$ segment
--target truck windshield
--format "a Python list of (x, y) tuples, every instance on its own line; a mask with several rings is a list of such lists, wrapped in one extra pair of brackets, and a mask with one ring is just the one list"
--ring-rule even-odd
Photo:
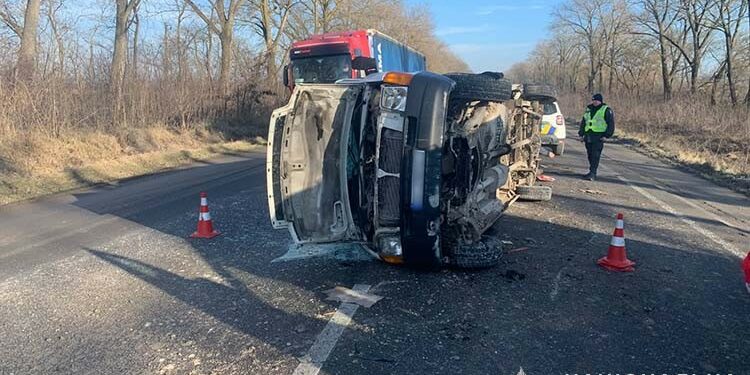
[(347, 54), (340, 55), (318, 56), (292, 59), (293, 77), (295, 83), (332, 83), (340, 79), (351, 78), (351, 57)]

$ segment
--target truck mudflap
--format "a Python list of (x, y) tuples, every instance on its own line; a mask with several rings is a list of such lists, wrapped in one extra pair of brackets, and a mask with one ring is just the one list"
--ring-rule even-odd
[(452, 80), (444, 76), (427, 72), (416, 73), (409, 86), (405, 113), (407, 122), (401, 172), (402, 179), (401, 188), (401, 239), (404, 261), (409, 264), (431, 267), (439, 266), (442, 262), (441, 241), (440, 235), (441, 221), (440, 197), (443, 143), (445, 135), (446, 117), (449, 95), (455, 84)]

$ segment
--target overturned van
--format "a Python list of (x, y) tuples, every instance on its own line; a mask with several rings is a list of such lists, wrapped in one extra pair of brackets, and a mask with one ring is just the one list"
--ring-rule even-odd
[(296, 87), (287, 105), (274, 111), (270, 121), (267, 166), (268, 201), (272, 224), (276, 229), (287, 228), (298, 244), (344, 242), (363, 243), (387, 262), (429, 266), (452, 265), (462, 267), (487, 267), (496, 263), (503, 251), (496, 240), (483, 235), (512, 203), (524, 194), (532, 198), (544, 197), (546, 187), (532, 186), (536, 178), (540, 146), (539, 121), (541, 114), (532, 102), (525, 101), (501, 73), (451, 74), (383, 72), (360, 79), (345, 79), (332, 84), (301, 84)]

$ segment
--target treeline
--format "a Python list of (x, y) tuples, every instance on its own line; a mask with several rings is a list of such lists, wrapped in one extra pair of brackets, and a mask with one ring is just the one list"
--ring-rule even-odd
[(708, 98), (712, 104), (722, 103), (750, 105), (750, 13), (747, 0), (568, 0), (554, 10), (550, 38), (538, 44), (526, 62), (515, 65), (510, 73), (520, 79), (555, 83), (562, 90), (572, 92), (585, 92), (627, 93), (643, 98), (658, 91), (667, 101), (679, 93)]
[(285, 100), (286, 93), (280, 84), (281, 70), (288, 58), (286, 53), (291, 42), (314, 34), (360, 28), (375, 28), (422, 51), (427, 57), (430, 69), (438, 71), (468, 70), (466, 64), (435, 37), (431, 14), (426, 7), (409, 5), (400, 0), (121, 0), (110, 1), (85, 0), (0, 0), (0, 132), (0, 141), (17, 140), (27, 132), (39, 132), (52, 136), (61, 136), (73, 131), (86, 130), (115, 133), (127, 143), (128, 129), (153, 126), (172, 126), (182, 129), (208, 124), (233, 136), (254, 132), (262, 135), (269, 110)]

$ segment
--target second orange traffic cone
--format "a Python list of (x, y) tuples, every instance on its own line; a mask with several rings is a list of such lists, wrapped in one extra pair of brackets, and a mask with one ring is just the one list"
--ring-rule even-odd
[(189, 237), (194, 238), (202, 238), (209, 239), (217, 236), (221, 233), (215, 230), (214, 231), (212, 220), (209, 211), (207, 200), (207, 194), (204, 192), (200, 192), (200, 199), (199, 220), (197, 226), (197, 230)]
[(612, 271), (625, 272), (633, 272), (635, 263), (627, 258), (624, 234), (624, 222), (622, 213), (618, 213), (617, 216), (616, 226), (612, 237), (607, 256), (599, 259), (597, 263), (601, 266)]

